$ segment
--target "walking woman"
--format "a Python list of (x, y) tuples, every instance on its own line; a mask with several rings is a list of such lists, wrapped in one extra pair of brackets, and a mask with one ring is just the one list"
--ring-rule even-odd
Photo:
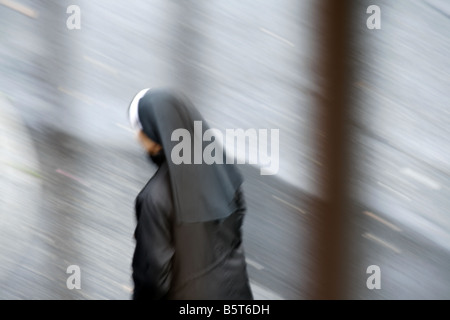
[[(202, 145), (203, 132), (208, 129), (207, 124), (198, 111), (187, 98), (178, 93), (163, 89), (144, 89), (135, 96), (129, 107), (129, 117), (132, 127), (136, 130), (139, 140), (151, 159), (158, 167), (157, 171), (138, 195), (135, 204), (137, 224), (135, 232), (136, 245), (132, 263), (132, 275), (134, 283), (133, 299), (222, 300), (251, 300), (253, 296), (250, 288), (242, 242), (242, 226), (246, 210), (244, 197), (241, 187), (242, 177), (234, 164), (204, 164), (185, 163), (175, 164), (172, 160), (172, 150), (179, 142), (172, 135), (177, 128), (187, 130), (192, 138), (188, 142), (194, 154), (194, 139), (200, 139)], [(202, 138), (194, 135), (194, 121), (202, 121)]]

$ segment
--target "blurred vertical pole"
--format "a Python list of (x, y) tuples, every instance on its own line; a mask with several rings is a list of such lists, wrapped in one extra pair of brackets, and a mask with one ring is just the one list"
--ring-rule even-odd
[(348, 54), (350, 30), (348, 29), (351, 9), (350, 0), (321, 0), (317, 8), (317, 19), (319, 34), (319, 79), (322, 91), (318, 103), (320, 131), (324, 133), (325, 139), (320, 141), (319, 147), (322, 148), (323, 165), (320, 175), (320, 185), (322, 189), (322, 200), (317, 204), (315, 215), (316, 220), (314, 244), (315, 265), (314, 267), (315, 277), (310, 297), (317, 300), (346, 299), (346, 278), (345, 265), (347, 260), (346, 225), (346, 205), (348, 182), (346, 178), (348, 137), (347, 133), (349, 74)]

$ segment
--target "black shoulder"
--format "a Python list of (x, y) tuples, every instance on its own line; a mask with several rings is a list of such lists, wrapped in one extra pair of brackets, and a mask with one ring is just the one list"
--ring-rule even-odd
[(140, 206), (146, 208), (151, 209), (159, 213), (163, 213), (169, 217), (173, 216), (172, 215), (173, 207), (173, 200), (172, 193), (170, 185), (170, 179), (168, 170), (167, 165), (163, 164), (149, 181), (139, 194), (136, 200), (137, 204), (140, 203)]

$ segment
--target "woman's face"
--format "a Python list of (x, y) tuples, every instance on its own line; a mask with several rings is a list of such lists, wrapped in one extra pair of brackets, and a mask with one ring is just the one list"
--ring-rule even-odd
[(137, 138), (146, 151), (151, 155), (156, 155), (162, 148), (162, 146), (151, 139), (141, 130), (137, 132)]

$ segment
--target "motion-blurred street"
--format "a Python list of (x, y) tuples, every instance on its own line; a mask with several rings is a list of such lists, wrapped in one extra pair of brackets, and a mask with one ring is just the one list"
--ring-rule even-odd
[[(320, 91), (315, 74), (317, 58), (315, 1), (282, 0), (228, 1), (191, 0), (187, 1), (148, 0), (124, 1), (63, 1), (0, 0), (0, 142), (1, 148), (0, 211), (0, 299), (131, 299), (131, 260), (134, 248), (134, 198), (156, 170), (144, 154), (128, 124), (127, 107), (132, 97), (142, 88), (170, 86), (180, 89), (192, 100), (212, 126), (222, 131), (231, 128), (280, 129), (280, 162), (278, 174), (262, 176), (257, 166), (241, 165), (248, 208), (244, 229), (244, 240), (250, 277), (256, 299), (306, 299), (311, 285), (315, 252), (310, 242), (313, 234), (314, 204), (321, 199), (317, 177), (322, 165), (319, 140), (327, 138), (317, 125), (320, 115), (315, 104)], [(375, 1), (381, 9), (382, 29), (370, 31), (366, 26), (368, 1), (362, 0), (355, 6), (352, 32), (355, 39), (352, 61), (357, 72), (352, 82), (351, 155), (349, 234), (351, 250), (346, 260), (350, 277), (350, 299), (450, 299), (450, 109), (448, 102), (450, 83), (450, 5), (446, 0)], [(81, 9), (81, 29), (69, 30), (65, 24), (70, 15), (66, 10), (73, 3)], [(366, 269), (372, 265), (380, 266), (381, 289), (368, 289)], [(78, 265), (81, 271), (81, 289), (69, 290), (67, 267)]]

